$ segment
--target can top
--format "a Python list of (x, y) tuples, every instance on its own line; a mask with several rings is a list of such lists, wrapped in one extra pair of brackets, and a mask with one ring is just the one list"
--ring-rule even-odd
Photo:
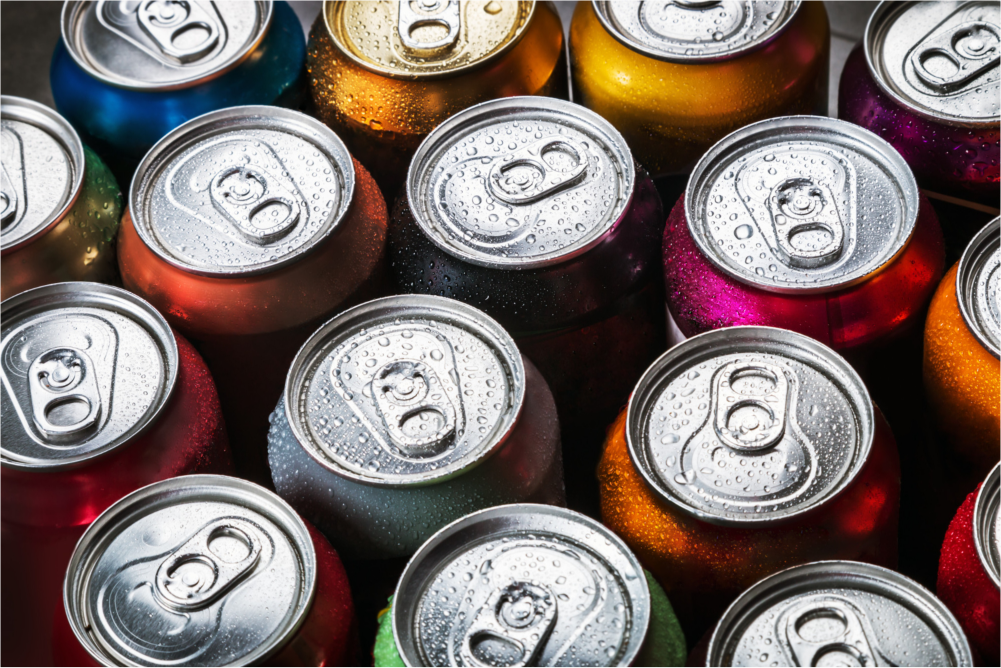
[(60, 221), (74, 204), (82, 188), (85, 169), (83, 146), (76, 132), (64, 118), (48, 107), (27, 99), (4, 95), (0, 99), (0, 153), (0, 247), (3, 253), (19, 248), (43, 234)]
[(273, 8), (272, 0), (258, 0), (250, 2), (191, 0), (179, 2), (169, 0), (129, 1), (99, 0), (95, 2), (67, 0), (62, 10), (61, 27), (62, 38), (72, 58), (89, 76), (116, 87), (148, 91), (171, 90), (200, 84), (219, 76), (240, 64), (254, 51), (269, 29)]
[(859, 376), (841, 357), (815, 340), (791, 331), (765, 327), (731, 327), (692, 337), (661, 356), (642, 376), (629, 402), (626, 433), (631, 461), (658, 497), (688, 514), (710, 523), (735, 525), (762, 524), (798, 515), (829, 501), (853, 481), (869, 456), (874, 436), (874, 417), (871, 400)]
[(881, 89), (899, 104), (923, 117), (950, 124), (982, 126), (997, 125), (1001, 116), (1001, 8), (995, 0), (976, 2), (882, 2), (869, 18), (863, 42), (869, 71)]
[(975, 544), (979, 558), (985, 570), (996, 586), (1001, 586), (1001, 535), (998, 530), (999, 514), (999, 504), (1001, 504), (1001, 481), (999, 475), (1001, 464), (996, 464), (983, 484), (977, 498), (975, 506), (973, 527)]
[(538, 665), (631, 666), (646, 636), (651, 612), (650, 594), (642, 567), (620, 538), (596, 521), (574, 511), (547, 505), (517, 504), (480, 510), (456, 521), (436, 533), (413, 556), (400, 579), (393, 602), (393, 629), (400, 655), (408, 666), (485, 666)]
[(70, 561), (63, 587), (68, 622), (82, 645), (102, 665), (178, 666), (249, 665), (273, 655), (299, 629), (312, 603), (316, 582), (316, 555), (307, 527), (291, 508), (272, 492), (241, 479), (214, 475), (189, 475), (154, 483), (124, 497), (99, 516), (80, 539)]
[(707, 653), (707, 666), (849, 666), (854, 665), (973, 666), (969, 643), (954, 616), (938, 598), (913, 580), (883, 567), (853, 561), (820, 561), (793, 567), (765, 578), (746, 590), (727, 610), (714, 629)]
[(709, 150), (697, 164), (689, 180), (685, 203), (689, 231), (701, 251), (716, 267), (740, 281), (766, 291), (796, 294), (826, 292), (862, 282), (887, 266), (904, 250), (914, 231), (918, 213), (918, 189), (913, 174), (895, 149), (871, 132), (847, 122), (816, 116), (793, 116), (760, 121), (732, 133)]
[(534, 15), (536, 4), (533, 0), (504, 1), (492, 0), (414, 0), (373, 2), (353, 0), (334, 2), (324, 2), (323, 15), (328, 31), (339, 50), (357, 64), (371, 71), (394, 78), (419, 79), (452, 77), (482, 65), (506, 52), (519, 41)]
[(355, 182), (354, 162), (342, 141), (322, 123), (301, 113), (270, 106), (244, 106), (217, 110), (189, 121), (164, 136), (143, 159), (131, 184), (129, 206), (136, 230), (146, 245), (165, 261), (189, 273), (213, 276), (251, 275), (271, 271), (299, 260), (332, 235), (352, 204)]
[(959, 308), (966, 325), (983, 347), (997, 357), (1001, 357), (1001, 312), (999, 308), (999, 284), (1001, 280), (1001, 218), (995, 218), (977, 233), (966, 248), (960, 261), (957, 273), (956, 291)]
[(2, 410), (3, 436), (0, 457), (3, 466), (36, 470), (60, 468), (80, 463), (128, 443), (154, 423), (172, 393), (177, 381), (178, 347), (167, 322), (151, 305), (124, 289), (88, 282), (51, 284), (20, 293), (0, 303), (0, 373), (2, 377)]
[(434, 296), (404, 295), (374, 300), (345, 311), (321, 327), (301, 348), (288, 374), (284, 396), (286, 415), (296, 441), (321, 465), (340, 476), (366, 484), (395, 487), (427, 484), (452, 477), (476, 466), (499, 449), (515, 425), (522, 407), (526, 385), (524, 364), (513, 340), (496, 322), (478, 310), (454, 300)]
[(410, 165), (407, 182), (407, 196), (416, 221), (427, 236), (444, 251), (470, 263), (493, 268), (526, 269), (562, 262), (585, 252), (607, 237), (630, 203), (636, 181), (632, 155), (622, 136), (604, 119), (581, 106), (550, 98), (532, 96), (505, 98), (476, 105), (443, 122), (423, 141)]

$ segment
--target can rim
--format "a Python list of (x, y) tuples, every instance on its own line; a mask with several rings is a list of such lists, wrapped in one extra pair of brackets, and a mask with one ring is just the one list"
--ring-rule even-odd
[[(747, 528), (763, 528), (791, 522), (831, 504), (850, 488), (868, 461), (875, 439), (875, 410), (870, 396), (860, 376), (840, 354), (809, 337), (790, 330), (765, 326), (734, 326), (709, 331), (691, 337), (667, 350), (650, 365), (637, 382), (629, 398), (626, 410), (625, 434), (630, 463), (642, 478), (647, 488), (658, 501), (681, 513), (712, 525)], [(863, 419), (856, 418), (859, 428), (859, 442), (852, 466), (826, 495), (805, 505), (776, 517), (718, 516), (688, 505), (662, 488), (653, 472), (649, 468), (642, 438), (635, 435), (644, 425), (643, 420), (648, 408), (660, 395), (655, 394), (664, 371), (686, 359), (703, 359), (709, 357), (704, 349), (720, 341), (759, 340), (777, 341), (781, 337), (793, 337), (797, 346), (832, 365), (868, 401), (859, 406), (848, 400), (852, 407), (864, 412)], [(840, 385), (840, 379), (830, 378), (833, 384)], [(847, 388), (840, 388), (848, 395)]]
[(972, 284), (983, 261), (987, 257), (992, 246), (997, 246), (1001, 235), (1001, 216), (986, 224), (973, 238), (964, 251), (958, 264), (955, 287), (958, 305), (963, 320), (967, 328), (981, 346), (995, 357), (1001, 359), (1001, 351), (985, 334), (971, 310), (973, 299), (972, 291), (976, 287)]
[(45, 131), (60, 143), (65, 151), (73, 170), (71, 193), (62, 207), (50, 214), (48, 221), (39, 226), (37, 230), (13, 244), (3, 246), (0, 250), (0, 255), (6, 255), (27, 246), (44, 236), (63, 220), (76, 203), (82, 190), (86, 170), (84, 146), (78, 134), (71, 124), (57, 112), (33, 100), (11, 95), (1, 95), (0, 100), (0, 107), (3, 117), (21, 121), (35, 126)]
[(67, 619), (77, 640), (93, 659), (103, 665), (130, 665), (114, 652), (102, 652), (102, 643), (93, 640), (94, 635), (86, 613), (87, 605), (79, 605), (86, 591), (90, 572), (94, 569), (95, 552), (117, 536), (116, 528), (145, 510), (169, 505), (173, 501), (183, 500), (196, 494), (241, 505), (265, 516), (285, 532), (298, 554), (304, 575), (298, 609), (282, 634), (247, 658), (246, 666), (273, 657), (302, 626), (315, 599), (317, 580), (317, 563), (314, 545), (306, 525), (290, 505), (274, 493), (250, 481), (228, 476), (209, 474), (190, 474), (155, 482), (132, 492), (117, 501), (99, 515), (87, 528), (75, 546), (63, 580), (62, 600)]
[(98, 283), (81, 281), (50, 284), (27, 290), (0, 302), (0, 316), (6, 323), (16, 309), (27, 309), (26, 316), (42, 311), (48, 306), (85, 294), (97, 305), (107, 308), (132, 319), (142, 326), (161, 349), (167, 369), (158, 404), (145, 418), (143, 423), (107, 446), (78, 456), (55, 460), (46, 460), (41, 464), (12, 458), (0, 445), (0, 466), (14, 470), (50, 472), (78, 468), (135, 443), (160, 420), (177, 387), (180, 361), (178, 346), (172, 330), (166, 320), (149, 302), (122, 288)]
[[(402, 642), (411, 637), (409, 620), (415, 611), (400, 605), (401, 592), (409, 592), (412, 588), (419, 595), (423, 588), (422, 584), (441, 571), (440, 567), (426, 574), (419, 572), (425, 560), (431, 559), (438, 548), (455, 534), (476, 524), (493, 520), (533, 514), (547, 516), (577, 523), (599, 534), (610, 543), (616, 546), (637, 573), (644, 574), (644, 569), (633, 552), (619, 536), (599, 522), (578, 512), (557, 506), (527, 503), (501, 505), (475, 511), (444, 526), (427, 539), (409, 560), (395, 587), (391, 612), (392, 616), (393, 638), (399, 655), (407, 666), (423, 666), (419, 661), (412, 661), (409, 653), (405, 651)], [(651, 613), (649, 584), (642, 575), (632, 582), (638, 584), (640, 594), (647, 602), (634, 633), (630, 634), (632, 647), (623, 658), (621, 665), (632, 665), (649, 630)], [(460, 546), (437, 558), (437, 564), (446, 563), (462, 550)]]
[[(739, 622), (767, 605), (791, 588), (803, 588), (817, 584), (818, 577), (830, 576), (848, 578), (860, 585), (867, 584), (873, 589), (881, 586), (888, 590), (896, 590), (912, 596), (914, 601), (922, 604), (921, 610), (926, 621), (934, 621), (937, 628), (949, 634), (942, 640), (951, 641), (951, 648), (958, 662), (952, 665), (974, 666), (969, 643), (956, 618), (942, 602), (927, 589), (915, 581), (885, 567), (867, 563), (845, 560), (823, 560), (793, 566), (763, 578), (747, 589), (729, 606), (713, 629), (707, 649), (705, 666), (723, 665), (720, 654), (727, 639), (735, 634)], [(781, 587), (785, 590), (770, 595), (770, 591)]]
[(253, 0), (258, 6), (264, 8), (257, 32), (240, 51), (217, 67), (201, 75), (182, 79), (168, 84), (145, 84), (130, 80), (117, 79), (95, 69), (79, 51), (77, 42), (71, 37), (80, 15), (81, 8), (88, 4), (80, 0), (65, 0), (61, 13), (60, 26), (61, 39), (74, 62), (89, 76), (111, 86), (122, 89), (146, 92), (163, 92), (193, 87), (210, 81), (234, 69), (244, 62), (258, 47), (268, 33), (273, 19), (274, 7), (272, 0)]
[[(515, 96), (481, 102), (454, 115), (436, 127), (419, 145), (408, 167), (405, 190), (407, 203), (415, 221), (425, 237), (444, 253), (461, 261), (489, 269), (524, 271), (547, 268), (571, 262), (603, 243), (629, 211), (636, 191), (636, 164), (630, 148), (618, 130), (602, 117), (589, 109), (569, 101), (537, 96)], [(437, 155), (438, 144), (450, 138), (457, 133), (505, 113), (517, 113), (524, 110), (555, 113), (572, 119), (578, 123), (582, 121), (607, 137), (608, 147), (621, 153), (623, 177), (628, 180), (624, 188), (629, 193), (621, 199), (621, 204), (610, 213), (602, 229), (588, 242), (559, 255), (529, 260), (515, 258), (510, 261), (488, 260), (457, 246), (446, 244), (426, 215), (423, 199), (418, 196), (421, 181), (429, 161)]]
[[(315, 462), (331, 473), (356, 483), (369, 486), (394, 489), (420, 487), (442, 483), (465, 474), (484, 463), (501, 449), (519, 424), (524, 407), (526, 383), (524, 360), (520, 354), (509, 355), (504, 351), (518, 351), (515, 341), (498, 322), (483, 312), (460, 301), (433, 295), (407, 294), (378, 298), (347, 309), (329, 320), (313, 333), (297, 352), (288, 372), (282, 397), (286, 420), (297, 445)], [(512, 382), (512, 407), (498, 431), (492, 444), (480, 448), (479, 454), (468, 461), (458, 460), (462, 464), (438, 469), (431, 473), (425, 473), (413, 480), (384, 480), (365, 476), (345, 468), (328, 458), (322, 457), (297, 417), (296, 400), (303, 377), (327, 348), (330, 339), (347, 330), (356, 331), (376, 319), (386, 319), (393, 311), (417, 306), (426, 315), (445, 314), (489, 345), (503, 363), (507, 364), (513, 377), (523, 382)]]
[[(920, 207), (919, 190), (913, 173), (897, 150), (885, 140), (868, 130), (843, 120), (811, 115), (796, 115), (767, 119), (747, 125), (729, 134), (714, 145), (699, 159), (688, 180), (684, 198), (685, 219), (688, 232), (700, 252), (713, 267), (741, 283), (766, 292), (791, 295), (824, 294), (845, 289), (868, 281), (889, 267), (902, 255), (914, 236)], [(880, 264), (867, 273), (852, 279), (820, 286), (805, 284), (794, 286), (781, 286), (761, 283), (732, 269), (729, 264), (718, 260), (719, 256), (697, 228), (701, 221), (693, 215), (697, 210), (704, 180), (712, 176), (715, 163), (724, 157), (740, 140), (751, 139), (766, 132), (789, 130), (805, 126), (818, 130), (832, 129), (872, 148), (887, 165), (896, 167), (896, 171), (890, 172), (900, 189), (904, 217), (902, 228), (906, 233), (893, 254), (884, 258)]]
[(1001, 502), (1001, 463), (997, 463), (992, 469), (983, 483), (975, 501), (973, 517), (973, 534), (976, 551), (982, 567), (997, 588), (1001, 588), (1001, 573), (999, 573), (998, 564), (991, 556), (987, 540), (989, 533), (989, 525), (993, 522), (997, 522), (998, 507)]

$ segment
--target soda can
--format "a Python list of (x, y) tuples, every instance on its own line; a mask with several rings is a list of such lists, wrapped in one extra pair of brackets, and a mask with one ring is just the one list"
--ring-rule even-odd
[(76, 132), (65, 119), (45, 106), (27, 99), (4, 95), (0, 99), (2, 162), (0, 166), (0, 234), (0, 298), (6, 299), (26, 290), (48, 284), (76, 280), (107, 282), (116, 280), (115, 240), (122, 212), (122, 197), (117, 183), (100, 158), (82, 143)]
[(571, 24), (569, 40), (574, 100), (609, 120), (624, 136), (637, 158), (656, 177), (687, 172), (713, 144), (744, 125), (768, 118), (793, 114), (827, 114), (830, 30), (826, 11), (822, 2), (728, 0), (724, 2), (595, 1), (577, 3)]
[(383, 287), (387, 225), (386, 205), (377, 186), (329, 127), (301, 113), (272, 107), (250, 106), (225, 109), (191, 120), (163, 138), (146, 157), (137, 170), (119, 241), (119, 260), (124, 286), (152, 302), (179, 330), (196, 340), (217, 378), (224, 411), (229, 420), (239, 472), (261, 484), (271, 484), (266, 462), (267, 416), (280, 397), (289, 364), (309, 335), (333, 313), (377, 295)]
[(603, 523), (623, 538), (666, 590), (689, 636), (697, 638), (738, 594), (759, 579), (792, 565), (827, 558), (854, 559), (893, 567), (896, 563), (900, 479), (898, 455), (893, 435), (856, 372), (832, 350), (799, 333), (766, 327), (739, 327), (714, 331), (691, 338), (660, 356), (638, 383), (627, 408), (609, 430), (598, 472)]
[(344, 312), (321, 327), (303, 346), (289, 370), (284, 395), (271, 417), (269, 456), (275, 488), (298, 512), (317, 526), (347, 559), (384, 559), (409, 556), (440, 527), (475, 510), (504, 503), (529, 501), (564, 504), (559, 427), (550, 390), (530, 362), (523, 359), (510, 336), (487, 315), (456, 301), (430, 296), (407, 295), (377, 299)]
[(89, 523), (120, 497), (154, 481), (194, 472), (230, 472), (232, 465), (216, 391), (211, 375), (194, 348), (180, 336), (175, 336), (161, 315), (147, 303), (122, 289), (94, 283), (63, 283), (36, 288), (1, 302), (2, 334), (0, 341), (3, 439), (0, 448), (0, 487), (2, 494), (3, 663), (51, 665), (51, 621), (60, 599), (59, 586), (75, 543)]
[(935, 212), (921, 194), (907, 165), (891, 146), (868, 131), (842, 121), (818, 117), (788, 117), (759, 122), (735, 132), (713, 147), (694, 169), (687, 190), (671, 211), (664, 234), (663, 257), (668, 308), (681, 334), (689, 336), (717, 328), (740, 325), (767, 325), (798, 331), (852, 357), (867, 357), (872, 350), (920, 325), (927, 304), (943, 272), (945, 257), (942, 235)]
[(273, 493), (244, 480), (218, 475), (191, 475), (155, 483), (126, 496), (105, 511), (84, 534), (74, 552), (64, 579), (64, 614), (56, 619), (57, 665), (215, 665), (338, 666), (357, 665), (357, 632), (351, 594), (342, 563), (326, 539)]
[(375, 177), (387, 196), (394, 197), (404, 182), (411, 157), (423, 139), (445, 119), (477, 103), (501, 97), (532, 94), (567, 98), (567, 71), (562, 23), (553, 3), (518, 0), (513, 2), (432, 0), (374, 3), (351, 0), (344, 2), (326, 2), (310, 33), (307, 59), (312, 103), (318, 116), (335, 130)]
[(235, 2), (128, 2), (67, 0), (62, 11), (61, 34), (50, 65), (50, 83), (56, 107), (77, 130), (85, 142), (103, 157), (122, 184), (127, 184), (143, 155), (163, 136), (187, 120), (224, 107), (254, 104), (299, 105), (304, 85), (305, 38), (298, 18), (287, 2), (266, 0)]

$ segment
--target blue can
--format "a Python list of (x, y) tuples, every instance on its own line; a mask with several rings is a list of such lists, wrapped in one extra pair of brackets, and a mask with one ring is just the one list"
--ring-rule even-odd
[(50, 81), (57, 110), (73, 125), (85, 143), (99, 153), (125, 187), (141, 158), (160, 138), (187, 120), (217, 109), (238, 105), (269, 104), (297, 108), (304, 85), (305, 37), (299, 21), (288, 3), (281, 1), (228, 2), (151, 0), (82, 2), (66, 1), (62, 14), (62, 35), (51, 60)]

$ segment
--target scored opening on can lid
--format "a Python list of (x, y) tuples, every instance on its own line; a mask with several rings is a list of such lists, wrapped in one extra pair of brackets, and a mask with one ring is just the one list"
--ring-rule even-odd
[(83, 146), (76, 131), (62, 116), (45, 106), (27, 99), (4, 95), (0, 99), (0, 215), (0, 249), (5, 253), (21, 247), (47, 231), (61, 220), (74, 204), (82, 188), (85, 170)]
[(984, 569), (995, 585), (1001, 587), (1001, 535), (998, 530), (999, 516), (999, 506), (1001, 502), (1001, 464), (997, 464), (991, 471), (980, 490), (975, 505), (973, 526), (974, 540), (978, 555)]
[(284, 501), (264, 488), (240, 479), (213, 475), (189, 475), (155, 483), (124, 497), (99, 516), (76, 545), (64, 582), (64, 600), (70, 625), (83, 647), (102, 665), (251, 665), (276, 653), (298, 631), (312, 604), (317, 578), (316, 554), (306, 525)]
[(345, 216), (353, 200), (355, 182), (354, 161), (342, 141), (327, 126), (301, 113), (271, 106), (243, 106), (214, 111), (187, 122), (166, 135), (148, 153), (137, 170), (130, 189), (129, 206), (136, 230), (146, 245), (167, 262), (190, 273), (214, 276), (252, 275), (267, 272), (295, 262), (330, 237)]
[(820, 561), (790, 568), (761, 580), (746, 591), (729, 607), (713, 631), (707, 654), (707, 666), (818, 666), (822, 665), (973, 666), (970, 646), (958, 622), (945, 605), (924, 587), (900, 574), (875, 565), (849, 561)]
[(701, 520), (716, 524), (768, 523), (798, 515), (829, 501), (853, 481), (868, 458), (874, 438), (874, 414), (871, 400), (858, 374), (835, 352), (802, 334), (770, 327), (731, 327), (692, 337), (663, 354), (641, 377), (628, 404), (626, 433), (630, 459), (658, 498)]
[(68, 0), (62, 10), (61, 28), (62, 38), (72, 58), (88, 75), (116, 87), (149, 91), (177, 89), (204, 83), (232, 69), (249, 57), (267, 33), (272, 19), (273, 7), (271, 0), (227, 1), (190, 0), (186, 2), (154, 1), (131, 2), (107, 0), (92, 2)]
[(444, 251), (470, 263), (493, 268), (528, 269), (565, 261), (600, 243), (619, 220), (630, 203), (635, 185), (635, 169), (631, 153), (623, 137), (604, 119), (581, 106), (550, 98), (530, 96), (506, 98), (483, 103), (460, 112), (436, 128), (418, 148), (408, 172), (407, 195), (414, 217), (426, 236)]
[(995, 218), (977, 233), (965, 250), (959, 264), (956, 281), (957, 300), (961, 314), (968, 328), (981, 345), (997, 358), (1001, 356), (1001, 311), (998, 303), (1001, 280), (1001, 218)]
[(904, 107), (924, 117), (954, 125), (973, 126), (997, 126), (1001, 112), (1001, 8), (995, 0), (978, 2), (882, 2), (871, 15), (865, 31), (864, 46), (869, 72), (883, 91)]
[(4, 431), (0, 453), (3, 466), (37, 470), (75, 465), (129, 443), (156, 421), (177, 383), (178, 347), (167, 322), (151, 305), (124, 289), (88, 282), (50, 284), (21, 293), (0, 303), (0, 375), (2, 379), (2, 421)]
[(500, 325), (480, 311), (455, 300), (435, 296), (403, 295), (374, 300), (345, 311), (321, 327), (301, 348), (289, 371), (284, 395), (286, 415), (294, 437), (312, 458), (339, 476), (367, 484), (390, 486), (421, 485), (446, 479), (475, 466), (497, 451), (514, 427), (523, 405), (526, 384), (524, 364), (513, 340)]
[(918, 188), (912, 172), (895, 149), (873, 133), (847, 122), (817, 116), (792, 116), (759, 121), (734, 132), (712, 147), (698, 162), (688, 182), (684, 203), (688, 228), (699, 249), (718, 268), (742, 282), (767, 291), (798, 294), (822, 292), (844, 288), (867, 279), (890, 264), (905, 249), (913, 233), (918, 215)]
[(437, 532), (413, 556), (400, 579), (393, 602), (393, 630), (400, 656), (408, 666), (576, 665), (631, 666), (646, 637), (651, 613), (650, 593), (641, 565), (620, 538), (596, 521), (576, 512), (548, 505), (518, 504), (480, 510), (456, 521)]

